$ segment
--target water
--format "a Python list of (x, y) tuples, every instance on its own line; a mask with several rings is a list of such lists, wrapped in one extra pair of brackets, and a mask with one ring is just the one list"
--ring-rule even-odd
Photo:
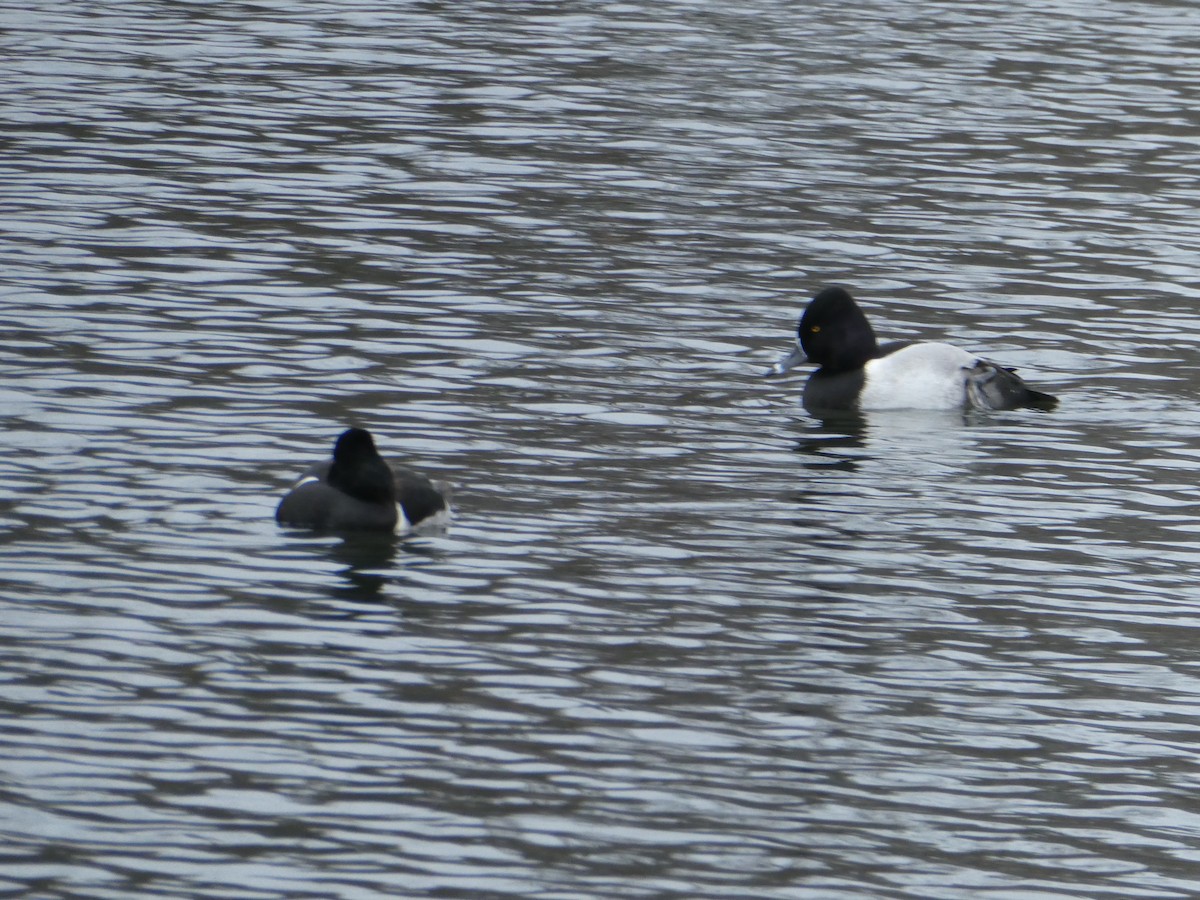
[[(1196, 144), (1200, 10), (1185, 2), (1001, 2), (657, 4), (89, 3), (0, 6), (4, 141), (0, 156), (0, 414), (5, 452), (0, 460), (0, 896), (47, 898), (805, 898), (1186, 898), (1200, 895), (1197, 434)], [(882, 338), (947, 338), (1012, 365), (1063, 401), (1055, 413), (897, 414), (822, 424), (798, 406), (802, 378), (765, 382), (759, 375), (787, 346), (806, 297), (834, 279), (854, 286)], [(383, 450), (455, 486), (456, 520), (443, 532), (389, 540), (281, 533), (271, 519), (279, 495), (352, 422), (372, 428)]]

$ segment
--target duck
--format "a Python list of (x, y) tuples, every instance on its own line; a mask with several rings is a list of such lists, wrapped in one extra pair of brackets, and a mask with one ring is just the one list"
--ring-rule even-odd
[(442, 517), (448, 510), (445, 496), (428, 478), (410, 470), (391, 466), (379, 455), (372, 434), (364, 428), (351, 427), (341, 433), (334, 445), (332, 458), (317, 464), (307, 471), (279, 503), (275, 517), (279, 525), (325, 531), (357, 531), (404, 532)]
[(818, 367), (806, 384), (802, 403), (810, 411), (926, 409), (931, 410), (971, 409), (1004, 410), (1025, 407), (1048, 409), (1057, 405), (1057, 398), (1029, 387), (1014, 371), (949, 343), (896, 341), (880, 345), (868, 320), (847, 288), (834, 285), (824, 287), (813, 297), (799, 320), (797, 346), (767, 371), (767, 375), (782, 375), (801, 362), (815, 363)]

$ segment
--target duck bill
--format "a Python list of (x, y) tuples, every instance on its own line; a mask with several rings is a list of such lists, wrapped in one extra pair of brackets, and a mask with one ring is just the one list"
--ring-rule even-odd
[(769, 376), (780, 375), (784, 374), (797, 365), (807, 362), (807, 356), (798, 343), (792, 350), (766, 371), (765, 375)]

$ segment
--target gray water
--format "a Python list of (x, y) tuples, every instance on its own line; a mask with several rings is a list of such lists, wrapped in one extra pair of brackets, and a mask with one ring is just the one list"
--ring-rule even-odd
[[(28, 898), (503, 898), (919, 898), (1200, 898), (1200, 404), (1200, 190), (1200, 5), (1129, 0), (701, 3), (35, 2), (0, 6), (0, 440), (0, 896)], [(799, 406), (803, 378), (764, 380), (760, 373), (789, 345), (804, 301), (831, 280), (852, 285), (883, 338), (948, 339), (1008, 364), (1063, 400), (1057, 412), (905, 413), (823, 424)], [(372, 541), (279, 531), (271, 518), (279, 495), (351, 423), (371, 428), (384, 452), (454, 486), (455, 520), (443, 531)]]

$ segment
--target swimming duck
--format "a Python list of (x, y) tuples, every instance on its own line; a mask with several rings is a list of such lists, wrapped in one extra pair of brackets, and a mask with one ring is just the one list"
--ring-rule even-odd
[(409, 470), (389, 466), (378, 453), (372, 435), (363, 428), (350, 428), (340, 435), (335, 444), (332, 458), (313, 466), (282, 499), (276, 511), (276, 519), (281, 525), (303, 527), (326, 531), (404, 531), (433, 518), (447, 509), (446, 499), (427, 478)]
[(797, 346), (766, 373), (782, 374), (805, 360), (819, 365), (805, 386), (803, 401), (808, 410), (956, 409), (971, 408), (995, 410), (1025, 407), (1053, 408), (1058, 399), (1028, 387), (1013, 369), (1004, 367), (947, 343), (899, 341), (879, 345), (870, 323), (849, 292), (841, 286), (827, 286), (817, 293), (799, 319)]

